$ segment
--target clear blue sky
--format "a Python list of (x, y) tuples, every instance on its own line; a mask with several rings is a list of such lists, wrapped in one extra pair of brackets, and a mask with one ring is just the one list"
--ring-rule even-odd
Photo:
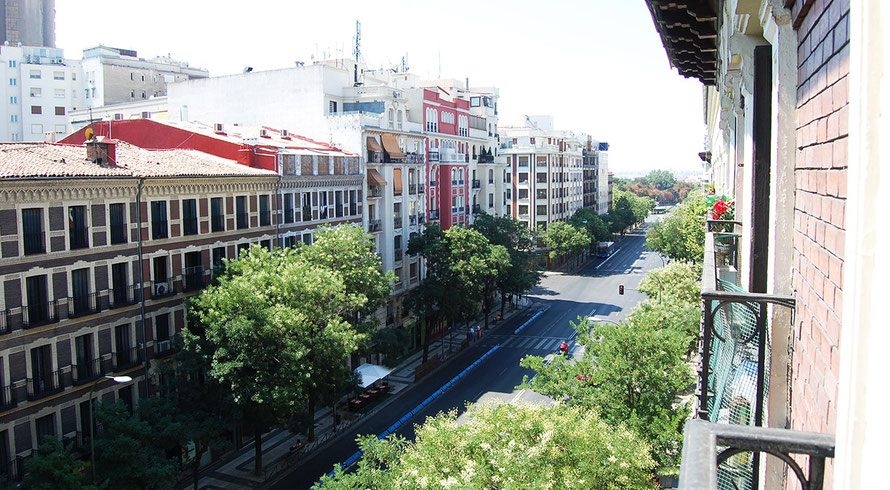
[(93, 0), (87, 3), (68, 1), (56, 3), (57, 44), (69, 58), (81, 58), (82, 49), (99, 44), (134, 49), (145, 59), (169, 53), (175, 58), (210, 70), (211, 76), (239, 73), (248, 64), (258, 70), (291, 67), (297, 59), (309, 63), (312, 58), (350, 56), (356, 19), (362, 22), (362, 54), (371, 67), (395, 66), (406, 52), (411, 70), (424, 77), (441, 76), (463, 80), (469, 76), (470, 84), (499, 86), (501, 124), (521, 124), (524, 114), (552, 114), (557, 128), (587, 133), (610, 144), (610, 167), (616, 173), (658, 168), (701, 170), (697, 154), (703, 147), (702, 93), (699, 81), (684, 79), (670, 67), (644, 0), (559, 0), (552, 2), (508, 1), (395, 2), (341, 1), (322, 2), (201, 0), (144, 2)]

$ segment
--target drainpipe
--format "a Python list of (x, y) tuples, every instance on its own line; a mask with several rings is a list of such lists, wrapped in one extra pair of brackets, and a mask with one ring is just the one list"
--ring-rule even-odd
[(140, 286), (140, 310), (142, 342), (142, 349), (144, 366), (144, 389), (145, 397), (149, 398), (149, 360), (147, 354), (146, 318), (145, 307), (146, 302), (144, 289), (144, 277), (142, 225), (141, 206), (141, 200), (145, 177), (139, 179), (137, 191), (137, 205), (136, 216), (138, 225), (137, 228), (137, 253), (139, 265), (137, 269), (138, 278), (138, 282)]

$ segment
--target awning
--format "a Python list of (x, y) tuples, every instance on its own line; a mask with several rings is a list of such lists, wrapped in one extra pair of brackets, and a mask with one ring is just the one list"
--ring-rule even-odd
[(367, 139), (367, 147), (368, 151), (378, 152), (382, 152), (383, 150), (378, 141), (376, 137), (370, 136)]
[(383, 134), (385, 135), (381, 135), (382, 142), (385, 150), (391, 159), (401, 159), (406, 158), (404, 154), (401, 150), (399, 146), (395, 135)]
[(380, 172), (374, 169), (368, 169), (367, 173), (369, 185), (376, 186), (386, 186), (387, 182)]
[(362, 388), (366, 388), (378, 380), (385, 377), (393, 371), (383, 366), (365, 363), (354, 370), (361, 378), (359, 384)]

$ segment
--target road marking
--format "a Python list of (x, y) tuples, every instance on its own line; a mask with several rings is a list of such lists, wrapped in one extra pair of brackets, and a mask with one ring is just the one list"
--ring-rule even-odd
[(549, 343), (551, 341), (548, 339), (544, 339), (539, 342), (535, 348), (537, 349), (541, 349), (544, 344), (545, 346), (545, 343)]
[(595, 267), (595, 269), (598, 269), (621, 251), (621, 248), (619, 248), (605, 260)]

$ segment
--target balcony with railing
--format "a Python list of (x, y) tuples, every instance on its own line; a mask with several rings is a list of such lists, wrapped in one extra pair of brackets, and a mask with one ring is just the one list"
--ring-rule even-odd
[(430, 151), (429, 154), (429, 162), (432, 163), (438, 163), (440, 160), (439, 152), (437, 151)]
[(183, 273), (184, 291), (192, 291), (200, 289), (204, 287), (204, 267), (199, 265), (199, 266), (188, 267), (184, 269)]
[(380, 219), (369, 219), (368, 224), (368, 232), (373, 233), (377, 233), (382, 231), (382, 223)]
[(30, 304), (25, 307), (21, 308), (23, 316), (22, 321), (22, 327), (25, 329), (33, 328), (57, 322), (59, 321), (59, 317), (58, 312), (60, 300), (54, 300), (45, 302)]
[(71, 366), (72, 376), (72, 385), (81, 385), (104, 376), (112, 371), (111, 359), (96, 358), (88, 361), (80, 362)]
[(40, 399), (62, 391), (65, 387), (63, 373), (59, 370), (46, 373), (44, 376), (33, 378), (27, 378), (26, 385), (27, 398), (32, 401)]
[(93, 292), (95, 293), (79, 294), (68, 298), (69, 310), (69, 317), (74, 318), (96, 313), (102, 310), (102, 303), (107, 304), (107, 297), (101, 296), (99, 292)]
[(14, 391), (11, 386), (0, 386), (0, 410), (7, 410), (15, 407), (17, 404)]
[[(795, 309), (795, 296), (749, 292), (739, 286), (741, 222), (708, 220), (702, 278), (702, 322), (694, 419), (687, 422), (681, 463), (680, 488), (756, 489), (762, 473), (760, 453), (773, 455), (786, 463), (805, 488), (821, 488), (826, 457), (834, 457), (834, 436), (763, 427), (767, 424), (765, 410), (769, 395), (769, 382), (771, 330), (770, 323), (771, 311), (781, 308)], [(809, 457), (807, 477), (798, 465), (801, 454)]]
[(481, 186), (481, 181), (478, 179), (473, 179), (472, 182), (472, 188), (475, 189), (479, 189)]
[(366, 197), (373, 198), (379, 198), (383, 197), (383, 187), (381, 186), (377, 186), (369, 185), (368, 192), (368, 196)]
[(398, 262), (403, 260), (403, 249), (401, 248), (394, 248), (394, 261)]
[(472, 213), (475, 214), (482, 212), (481, 205), (479, 204), (473, 204), (472, 207)]
[(144, 361), (142, 347), (135, 347), (123, 348), (113, 353), (111, 358), (114, 371), (121, 371), (139, 365)]
[(136, 285), (129, 285), (131, 286), (114, 287), (108, 291), (108, 296), (109, 308), (113, 309), (134, 304), (141, 301), (142, 292), (142, 288)]
[(168, 280), (162, 281), (153, 281), (152, 286), (152, 298), (156, 299), (171, 296), (175, 294), (172, 287), (172, 281)]
[(418, 188), (417, 184), (410, 184), (408, 185), (409, 195), (416, 195), (418, 192)]
[(435, 210), (430, 210), (429, 213), (430, 221), (438, 221), (440, 218), (440, 213), (438, 209), (433, 209)]
[(412, 226), (416, 226), (418, 222), (418, 219), (417, 215), (410, 215), (409, 218), (409, 225)]
[(395, 217), (393, 222), (394, 224), (394, 229), (399, 229), (403, 227), (403, 218), (401, 217)]

